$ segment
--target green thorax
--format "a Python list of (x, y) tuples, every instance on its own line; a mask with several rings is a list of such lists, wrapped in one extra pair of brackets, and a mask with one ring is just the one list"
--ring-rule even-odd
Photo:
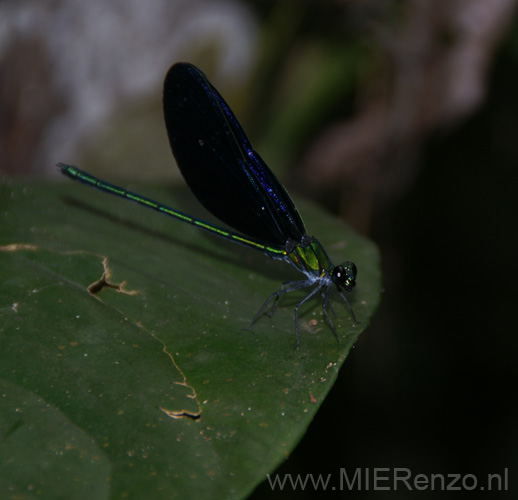
[(317, 239), (311, 237), (306, 237), (302, 242), (297, 244), (292, 248), (288, 248), (287, 258), (302, 272), (311, 274), (315, 276), (322, 276), (331, 271), (334, 267), (324, 249)]

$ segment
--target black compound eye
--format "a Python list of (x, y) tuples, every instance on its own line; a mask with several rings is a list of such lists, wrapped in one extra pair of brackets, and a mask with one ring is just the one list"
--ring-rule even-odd
[(343, 264), (335, 267), (332, 272), (332, 280), (338, 287), (343, 288), (348, 291), (352, 289), (355, 285), (356, 278), (357, 274), (357, 269), (354, 263), (350, 262), (347, 262)]

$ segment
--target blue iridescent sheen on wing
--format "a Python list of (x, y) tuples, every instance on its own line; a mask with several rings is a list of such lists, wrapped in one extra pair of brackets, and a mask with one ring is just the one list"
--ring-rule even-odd
[(272, 246), (284, 247), (289, 240), (299, 242), (306, 233), (303, 223), (288, 193), (253, 147), (229, 106), (200, 70), (188, 63), (177, 63), (169, 70), (164, 83), (164, 115), (171, 147), (179, 168), (191, 190), (208, 211), (233, 228), (248, 236)]

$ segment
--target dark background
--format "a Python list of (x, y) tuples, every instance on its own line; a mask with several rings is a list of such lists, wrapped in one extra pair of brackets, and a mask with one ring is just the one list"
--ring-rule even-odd
[[(385, 292), (379, 311), (350, 354), (335, 385), (299, 446), (277, 473), (338, 475), (342, 467), (352, 476), (356, 468), (409, 468), (413, 474), (473, 474), (482, 482), (488, 474), (509, 472), (509, 493), (477, 492), (490, 498), (511, 495), (516, 488), (517, 455), (516, 354), (517, 263), (518, 167), (518, 26), (515, 1), (424, 2), (339, 1), (217, 2), (179, 0), (161, 5), (157, 15), (142, 20), (126, 1), (123, 16), (118, 2), (91, 2), (89, 19), (62, 0), (36, 7), (27, 1), (0, 3), (0, 22), (7, 42), (0, 53), (0, 170), (9, 176), (51, 177), (56, 160), (69, 161), (97, 174), (119, 169), (119, 175), (145, 181), (168, 179), (173, 175), (160, 112), (160, 80), (171, 62), (188, 59), (202, 68), (233, 107), (260, 152), (288, 187), (320, 202), (378, 243), (381, 249)], [(357, 498), (429, 498), (446, 493), (357, 490), (341, 495)], [(276, 493), (264, 482), (251, 497), (315, 497), (314, 490)], [(466, 492), (449, 492), (450, 497), (465, 496)], [(137, 80), (141, 86), (133, 89), (129, 82)]]

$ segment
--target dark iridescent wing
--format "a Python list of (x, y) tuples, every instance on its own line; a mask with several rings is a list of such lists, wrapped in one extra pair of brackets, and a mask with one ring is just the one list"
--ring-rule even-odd
[(163, 101), (165, 122), (172, 150), (182, 174), (192, 191), (205, 208), (222, 221), (245, 235), (271, 246), (284, 247), (288, 239), (300, 242), (305, 232), (304, 225), (288, 193), (259, 155), (254, 151), (246, 135), (229, 106), (200, 70), (189, 63), (177, 63), (171, 67), (165, 78)]

